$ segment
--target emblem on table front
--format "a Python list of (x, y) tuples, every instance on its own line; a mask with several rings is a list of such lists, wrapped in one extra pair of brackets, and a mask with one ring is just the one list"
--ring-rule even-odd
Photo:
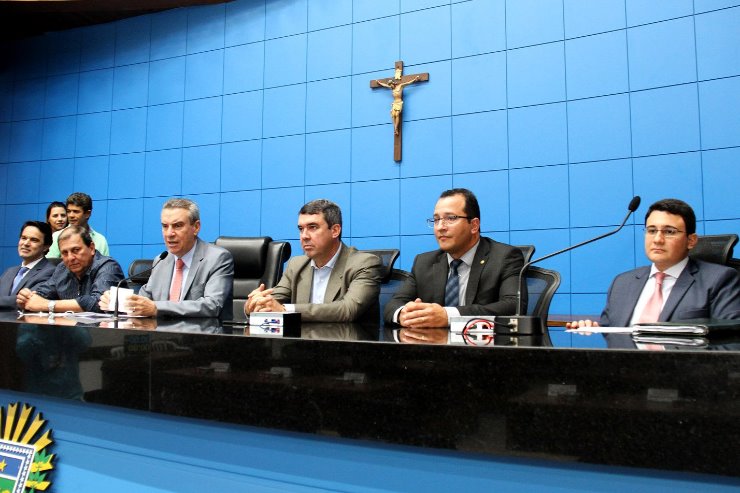
[(48, 477), (54, 466), (52, 462), (55, 456), (48, 453), (47, 448), (54, 443), (51, 437), (51, 430), (43, 430), (46, 422), (39, 413), (34, 414), (34, 408), (25, 404), (17, 403), (0, 408), (0, 493), (26, 493), (49, 490), (51, 483)]

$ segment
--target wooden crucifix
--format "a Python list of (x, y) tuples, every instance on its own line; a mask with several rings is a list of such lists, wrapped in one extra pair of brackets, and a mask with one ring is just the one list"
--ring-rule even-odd
[(417, 82), (424, 82), (429, 80), (429, 73), (424, 73), (407, 75), (403, 75), (403, 61), (397, 61), (395, 64), (395, 70), (394, 77), (374, 80), (370, 80), (370, 88), (376, 88), (381, 87), (391, 89), (393, 100), (390, 113), (394, 126), (394, 160), (400, 163), (402, 152), (402, 119), (403, 101), (402, 97), (404, 87)]

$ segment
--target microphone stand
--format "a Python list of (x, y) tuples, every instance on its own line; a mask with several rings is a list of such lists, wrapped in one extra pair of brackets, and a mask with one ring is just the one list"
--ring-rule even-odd
[(524, 279), (524, 275), (528, 268), (534, 264), (594, 242), (615, 234), (621, 230), (635, 210), (639, 207), (641, 200), (640, 196), (635, 196), (630, 202), (628, 206), (628, 212), (618, 227), (612, 231), (606, 233), (560, 250), (528, 262), (521, 268), (518, 278), (517, 309), (516, 315), (509, 317), (496, 317), (510, 320), (508, 323), (502, 323), (502, 327), (507, 327), (508, 331), (503, 331), (499, 333), (513, 334), (538, 335), (544, 333), (545, 322), (538, 317), (523, 315), (524, 309), (522, 301), (522, 290)]
[(154, 260), (158, 261), (151, 267), (119, 281), (117, 285), (116, 294), (114, 304), (114, 311), (112, 319), (114, 323), (113, 328), (118, 329), (118, 322), (120, 318), (119, 313), (119, 299), (120, 295), (118, 291), (123, 283), (128, 281), (132, 279), (133, 277), (141, 275), (145, 273), (153, 271), (168, 254), (168, 251), (164, 251)]

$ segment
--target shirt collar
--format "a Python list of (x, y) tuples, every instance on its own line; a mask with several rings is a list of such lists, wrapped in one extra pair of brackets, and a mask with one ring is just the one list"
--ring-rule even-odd
[[(687, 266), (689, 258), (685, 256), (685, 258), (676, 264), (663, 271), (666, 275), (674, 278), (678, 278), (685, 268)], [(655, 265), (656, 264), (652, 264), (650, 274), (651, 277), (659, 271)]]
[(44, 257), (44, 256), (41, 257), (25, 265), (22, 262), (21, 266), (23, 267), (25, 267), (29, 270), (33, 269)]
[(197, 238), (196, 241), (191, 249), (185, 254), (181, 257), (175, 257), (182, 259), (185, 265), (184, 266), (185, 268), (189, 268), (192, 263), (192, 261), (194, 257), (194, 252), (197, 245)]
[[(478, 247), (480, 243), (480, 240), (478, 240), (473, 247), (472, 247), (464, 254), (460, 258), (465, 266), (471, 266), (475, 257), (476, 252)], [(448, 265), (454, 260), (452, 256), (448, 252), (447, 257)]]
[[(321, 269), (326, 268), (333, 269), (337, 261), (339, 255), (342, 249), (342, 245), (340, 242), (339, 247), (333, 256)], [(312, 259), (310, 263), (311, 267), (318, 270), (319, 269), (316, 265), (313, 259)]]

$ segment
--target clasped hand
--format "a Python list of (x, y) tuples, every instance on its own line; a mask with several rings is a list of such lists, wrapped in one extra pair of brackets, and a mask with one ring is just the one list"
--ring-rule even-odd
[(406, 303), (399, 314), (398, 323), (404, 327), (447, 327), (449, 324), (447, 312), (441, 305), (434, 303), (424, 303), (419, 297), (418, 299)]
[(273, 289), (265, 289), (264, 284), (260, 284), (260, 286), (251, 292), (248, 296), (244, 309), (246, 316), (253, 312), (280, 312), (285, 311), (285, 307), (272, 296)]

